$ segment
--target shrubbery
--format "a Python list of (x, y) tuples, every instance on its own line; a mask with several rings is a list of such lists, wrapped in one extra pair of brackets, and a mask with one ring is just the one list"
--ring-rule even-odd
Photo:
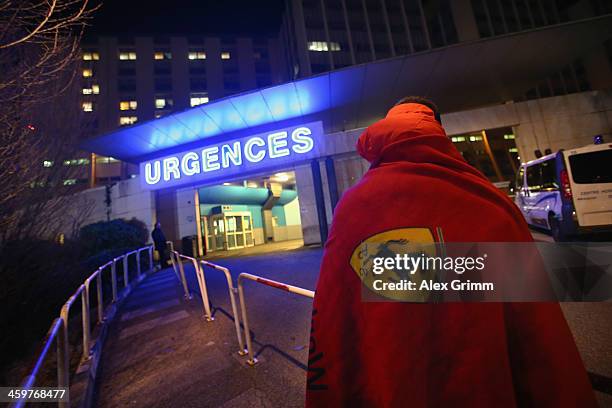
[(133, 248), (142, 246), (148, 241), (149, 235), (145, 224), (134, 218), (128, 221), (119, 219), (108, 222), (99, 222), (87, 225), (80, 230), (78, 239), (84, 250), (90, 255), (94, 255), (106, 250), (120, 249), (125, 248)]
[(149, 234), (145, 224), (138, 220), (116, 220), (91, 224), (82, 228), (76, 240), (66, 240), (63, 244), (42, 240), (25, 240), (6, 242), (0, 248), (0, 275), (4, 283), (0, 286), (0, 334), (0, 382), (7, 384), (6, 369), (17, 360), (29, 357), (44, 336), (65, 301), (96, 268), (123, 253), (144, 246), (148, 240)]

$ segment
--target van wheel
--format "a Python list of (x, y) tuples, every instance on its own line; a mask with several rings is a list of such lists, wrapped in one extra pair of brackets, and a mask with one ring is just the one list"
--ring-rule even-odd
[(549, 214), (548, 219), (549, 224), (551, 231), (552, 236), (555, 242), (562, 242), (566, 241), (567, 237), (565, 235), (561, 230), (561, 227), (559, 221), (553, 214)]

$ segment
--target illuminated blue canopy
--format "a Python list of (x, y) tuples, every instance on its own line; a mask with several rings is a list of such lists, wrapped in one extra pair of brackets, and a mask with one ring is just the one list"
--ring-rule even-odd
[(405, 95), (420, 95), (432, 97), (444, 113), (512, 100), (535, 85), (539, 81), (612, 37), (612, 15), (600, 17), (451, 46), (350, 67), (297, 81), (224, 98), (154, 120), (119, 129), (115, 132), (84, 141), (81, 146), (85, 150), (131, 162), (136, 162), (173, 153), (181, 149), (215, 142), (220, 138), (234, 139), (255, 133), (294, 125), (301, 121), (322, 121), (325, 134), (364, 127), (381, 118), (393, 103)]

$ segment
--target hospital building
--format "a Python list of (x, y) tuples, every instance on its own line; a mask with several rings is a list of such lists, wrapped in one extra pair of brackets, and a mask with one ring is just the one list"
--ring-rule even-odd
[[(612, 10), (609, 2), (556, 0), (442, 0), (287, 0), (278, 38), (240, 39), (174, 37), (162, 38), (106, 38), (84, 46), (86, 92), (82, 102), (99, 120), (81, 146), (92, 158), (89, 174), (90, 188), (80, 193), (96, 203), (89, 221), (103, 220), (108, 209), (114, 217), (142, 219), (150, 228), (159, 220), (167, 237), (178, 245), (188, 236), (199, 254), (300, 239), (307, 245), (325, 242), (335, 206), (344, 192), (358, 181), (370, 165), (357, 155), (354, 143), (366, 127), (382, 118), (395, 102), (406, 95), (428, 96), (439, 105), (446, 132), (464, 157), (501, 189), (506, 189), (520, 163), (546, 152), (589, 144), (597, 134), (612, 141)], [(112, 208), (105, 208), (103, 195), (111, 183)]]

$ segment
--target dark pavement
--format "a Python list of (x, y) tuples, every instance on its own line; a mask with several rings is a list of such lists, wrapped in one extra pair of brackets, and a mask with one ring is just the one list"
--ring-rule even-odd
[[(245, 294), (256, 356), (260, 362), (254, 367), (246, 366), (246, 358), (237, 354), (238, 348), (225, 277), (222, 273), (208, 268), (204, 269), (215, 321), (209, 324), (203, 317), (203, 308), (192, 267), (185, 263), (186, 271), (194, 298), (184, 302), (178, 281), (170, 268), (149, 277), (130, 295), (113, 325), (102, 358), (102, 368), (96, 401), (100, 407), (294, 407), (303, 406), (309, 329), (312, 300), (245, 280)], [(612, 399), (609, 381), (612, 376), (612, 302), (600, 303), (563, 303), (562, 307), (587, 369), (607, 393), (596, 392), (601, 406), (612, 406)], [(317, 279), (322, 251), (318, 248), (293, 250), (234, 258), (224, 258), (213, 261), (229, 268), (235, 281), (239, 273), (246, 272), (313, 290)]]
[[(237, 355), (238, 348), (225, 277), (221, 272), (206, 268), (206, 280), (215, 322), (206, 322), (203, 316), (203, 308), (192, 267), (185, 264), (193, 299), (189, 301), (183, 300), (180, 285), (170, 267), (147, 278), (130, 296), (111, 326), (108, 340), (104, 347), (96, 396), (96, 405), (102, 407), (293, 407), (304, 406), (304, 397), (309, 325), (312, 300), (248, 281), (245, 282), (245, 293), (255, 352), (259, 362), (255, 367), (246, 366), (246, 357)], [(240, 272), (248, 272), (314, 290), (321, 254), (321, 249), (303, 249), (294, 251), (258, 256), (219, 260), (218, 264), (229, 267), (235, 280)]]

